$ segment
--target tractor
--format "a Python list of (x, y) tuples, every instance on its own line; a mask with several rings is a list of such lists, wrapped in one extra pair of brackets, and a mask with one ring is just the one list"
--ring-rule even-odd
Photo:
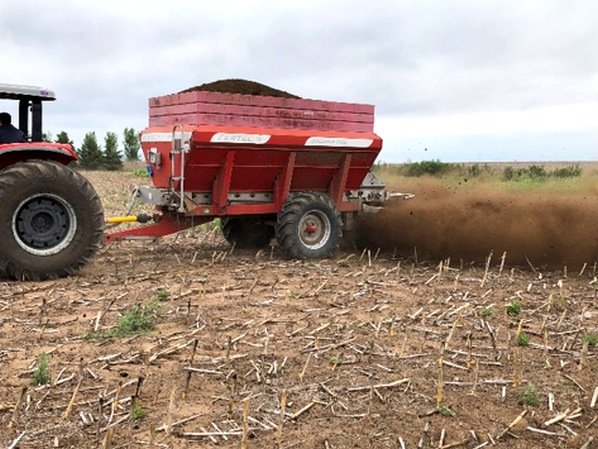
[(18, 127), (27, 137), (27, 142), (0, 145), (0, 273), (9, 278), (37, 280), (67, 276), (73, 274), (91, 259), (103, 243), (105, 223), (102, 204), (92, 184), (69, 165), (78, 159), (70, 145), (44, 142), (42, 138), (42, 112), (43, 104), (56, 98), (53, 91), (37, 87), (5, 84), (0, 84), (0, 99), (18, 100)]

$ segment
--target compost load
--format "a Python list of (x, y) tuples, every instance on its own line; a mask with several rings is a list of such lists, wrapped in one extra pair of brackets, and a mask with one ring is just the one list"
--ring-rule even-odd
[(183, 93), (197, 91), (203, 91), (225, 93), (239, 94), (259, 96), (265, 96), (300, 99), (301, 97), (295, 95), (254, 81), (239, 79), (224, 79), (195, 86), (184, 90), (178, 93)]

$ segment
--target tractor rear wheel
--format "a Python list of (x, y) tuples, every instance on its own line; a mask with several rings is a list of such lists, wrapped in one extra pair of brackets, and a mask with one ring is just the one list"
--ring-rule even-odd
[(66, 276), (75, 273), (77, 269), (88, 262), (103, 242), (104, 216), (101, 202), (91, 183), (77, 172), (61, 164), (51, 161), (31, 160), (12, 165), (0, 172), (0, 272), (9, 278), (35, 281)]
[(265, 223), (263, 219), (256, 217), (223, 217), (220, 221), (221, 230), (226, 240), (231, 244), (238, 248), (249, 249), (257, 249), (267, 247), (270, 243), (275, 234), (274, 227)]
[(329, 257), (336, 248), (342, 235), (342, 222), (341, 215), (335, 205), (326, 194), (313, 192), (306, 192), (293, 195), (284, 205), (279, 215), (276, 230), (276, 236), (278, 243), (289, 258), (307, 258), (316, 259)]

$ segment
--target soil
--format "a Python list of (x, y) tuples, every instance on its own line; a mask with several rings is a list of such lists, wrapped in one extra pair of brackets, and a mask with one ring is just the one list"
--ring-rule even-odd
[[(598, 435), (597, 377), (598, 363), (598, 284), (595, 264), (575, 272), (553, 269), (522, 270), (494, 257), (489, 265), (427, 262), (392, 250), (338, 251), (332, 259), (320, 261), (285, 260), (276, 248), (266, 251), (232, 250), (215, 227), (205, 226), (155, 241), (130, 241), (105, 248), (78, 276), (40, 283), (0, 281), (0, 447), (39, 448), (141, 448), (240, 447), (257, 448), (397, 448), (480, 447), (525, 448), (578, 448)], [(123, 193), (140, 180), (123, 173), (87, 173), (103, 199), (107, 215), (122, 213), (128, 199)], [(137, 306), (153, 310), (154, 327), (146, 333), (112, 336), (121, 318)], [(50, 384), (31, 385), (42, 352), (49, 354)], [(508, 428), (523, 412), (526, 416)]]
[(178, 93), (198, 91), (243, 94), (247, 95), (264, 96), (299, 99), (300, 97), (282, 90), (276, 89), (258, 82), (241, 79), (224, 79), (195, 86), (184, 90)]

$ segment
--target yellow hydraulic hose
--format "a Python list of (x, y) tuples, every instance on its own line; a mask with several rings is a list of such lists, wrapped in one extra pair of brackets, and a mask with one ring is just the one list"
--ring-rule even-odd
[(146, 214), (141, 214), (139, 215), (120, 216), (114, 217), (110, 217), (106, 219), (106, 222), (112, 224), (118, 224), (128, 222), (136, 222), (145, 223), (153, 218)]
[(137, 222), (137, 216), (119, 216), (115, 217), (110, 217), (106, 219), (107, 224), (108, 223), (116, 223), (133, 222)]

